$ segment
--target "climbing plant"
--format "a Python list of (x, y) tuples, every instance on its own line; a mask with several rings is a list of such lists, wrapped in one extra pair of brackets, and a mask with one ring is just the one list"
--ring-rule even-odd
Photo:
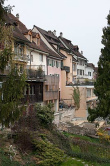
[(72, 92), (73, 90), (72, 97), (73, 98), (76, 109), (77, 111), (80, 107), (80, 94), (79, 87), (75, 87), (73, 86)]
[(19, 72), (12, 69), (9, 75), (7, 76), (6, 81), (3, 81), (2, 85), (2, 89), (1, 87), (0, 92), (0, 122), (2, 125), (3, 126), (8, 126), (14, 123), (20, 116), (25, 109), (24, 105), (22, 104), (21, 103), (21, 99), (23, 96), (23, 90), (25, 86), (26, 82), (25, 81), (25, 74), (19, 75)]
[[(12, 56), (13, 55), (12, 50), (13, 31), (13, 26), (8, 25), (6, 22), (5, 17), (7, 14), (7, 13), (3, 6), (4, 2), (4, 0), (3, 0), (1, 1), (0, 2), (0, 80), (2, 83), (2, 87), (0, 90), (0, 122), (2, 125), (3, 126), (8, 126), (15, 122), (20, 116), (21, 115), (23, 110), (24, 110), (24, 106), (21, 103), (21, 99), (23, 96), (23, 89), (26, 83), (25, 82), (25, 74), (20, 75), (19, 72), (20, 71), (15, 70), (13, 61)], [(5, 69), (8, 64), (10, 67), (10, 73), (7, 75), (6, 76), (3, 74)]]

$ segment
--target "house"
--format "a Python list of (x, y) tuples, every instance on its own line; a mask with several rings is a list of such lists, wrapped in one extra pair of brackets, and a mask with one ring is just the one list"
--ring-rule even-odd
[[(59, 91), (59, 76), (55, 75), (48, 76), (47, 57), (50, 53), (50, 51), (41, 38), (39, 33), (35, 33), (31, 31), (33, 30), (27, 29), (27, 27), (19, 20), (19, 16), (17, 13), (16, 17), (10, 13), (9, 13), (4, 17), (6, 17), (6, 21), (7, 25), (11, 25), (14, 27), (13, 34), (13, 42), (12, 44), (13, 58), (12, 58), (16, 68), (18, 69), (20, 74), (24, 72), (26, 73), (27, 77), (26, 83), (27, 82), (28, 83), (24, 90), (24, 97), (22, 100), (23, 103), (29, 103), (29, 105), (32, 105), (39, 102), (43, 105), (48, 103), (51, 102), (54, 104), (54, 109), (57, 113), (58, 109)], [(9, 71), (8, 67), (7, 70)]]
[(59, 97), (60, 99), (61, 87), (61, 67), (63, 59), (67, 58), (66, 57), (65, 55), (60, 52), (60, 42), (56, 35), (56, 32), (48, 31), (42, 29), (34, 25), (34, 26), (32, 30), (32, 31), (40, 34), (41, 38), (45, 44), (46, 44), (48, 48), (49, 54), (47, 57), (47, 75), (57, 75), (59, 78)]
[[(77, 45), (73, 45), (71, 41), (63, 37), (62, 33), (60, 33), (59, 39), (65, 48), (62, 49), (61, 47), (60, 51), (62, 52), (66, 51), (67, 54), (72, 56), (72, 65), (71, 62), (67, 60), (68, 61), (67, 63), (71, 69), (71, 65), (72, 67), (72, 72), (70, 73), (68, 83), (67, 81), (66, 74), (62, 73), (62, 80), (63, 78), (62, 84), (62, 88), (61, 99), (66, 102), (67, 105), (74, 105), (74, 100), (72, 99), (73, 87), (78, 87), (80, 92), (80, 108), (74, 112), (74, 119), (80, 118), (82, 119), (86, 119), (88, 115), (88, 107), (90, 107), (92, 108), (96, 106), (96, 102), (97, 98), (94, 94), (94, 87), (93, 83), (94, 75), (93, 77), (94, 69), (94, 65), (91, 63), (87, 63), (88, 59), (84, 57), (82, 52), (80, 53)], [(69, 59), (69, 57), (67, 56), (68, 58), (66, 59)]]

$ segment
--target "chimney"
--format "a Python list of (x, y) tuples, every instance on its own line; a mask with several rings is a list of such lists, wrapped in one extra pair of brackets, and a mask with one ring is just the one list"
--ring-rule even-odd
[(83, 51), (81, 51), (82, 56), (83, 55)]
[(16, 17), (19, 21), (19, 13), (18, 14), (17, 12)]
[(63, 33), (61, 31), (60, 33), (60, 37), (63, 37)]
[(54, 30), (53, 33), (56, 37), (56, 30)]
[(51, 32), (52, 31), (48, 30), (48, 34), (51, 34)]

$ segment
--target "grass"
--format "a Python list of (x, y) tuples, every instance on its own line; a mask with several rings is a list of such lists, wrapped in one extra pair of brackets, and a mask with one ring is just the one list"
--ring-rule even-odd
[(3, 149), (0, 148), (0, 166), (5, 166), (9, 165), (10, 166), (20, 166), (20, 164), (19, 163), (15, 161), (11, 161), (9, 155), (5, 153)]
[[(101, 165), (104, 166), (110, 166), (110, 147), (105, 145), (105, 144), (100, 143), (99, 139), (92, 138), (85, 136), (76, 135), (65, 132), (62, 133), (69, 138), (70, 138), (71, 142), (72, 152), (73, 150), (73, 156), (80, 159), (85, 160), (86, 160), (86, 161), (91, 163), (92, 161), (96, 162), (92, 165), (97, 166)], [(97, 164), (100, 163), (102, 164)]]
[(80, 161), (74, 160), (71, 158), (66, 158), (68, 159), (59, 166), (74, 166), (72, 165), (77, 166), (84, 166), (84, 164)]
[(66, 132), (63, 132), (64, 135), (68, 137), (71, 137), (83, 140), (95, 143), (100, 143), (99, 140), (100, 139), (94, 138), (93, 138), (86, 136), (77, 135)]
[(87, 166), (110, 166), (109, 162), (108, 164), (101, 164), (94, 162), (87, 162), (83, 160), (75, 159), (77, 158), (71, 159), (73, 158), (67, 158), (65, 162), (64, 162), (59, 166), (83, 166), (87, 164), (89, 165)]

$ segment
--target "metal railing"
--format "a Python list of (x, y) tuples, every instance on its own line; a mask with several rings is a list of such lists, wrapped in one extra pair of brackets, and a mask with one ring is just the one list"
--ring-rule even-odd
[(26, 67), (26, 73), (28, 78), (33, 78), (40, 79), (44, 79), (45, 77), (45, 65), (40, 66), (42, 65), (30, 65), (32, 66), (28, 65)]
[(28, 55), (22, 54), (16, 54), (14, 52), (14, 54), (13, 60), (22, 61), (27, 61), (25, 62), (29, 61), (29, 59)]
[(70, 67), (68, 66), (63, 66), (62, 65), (61, 70), (64, 70), (69, 73), (70, 71)]

